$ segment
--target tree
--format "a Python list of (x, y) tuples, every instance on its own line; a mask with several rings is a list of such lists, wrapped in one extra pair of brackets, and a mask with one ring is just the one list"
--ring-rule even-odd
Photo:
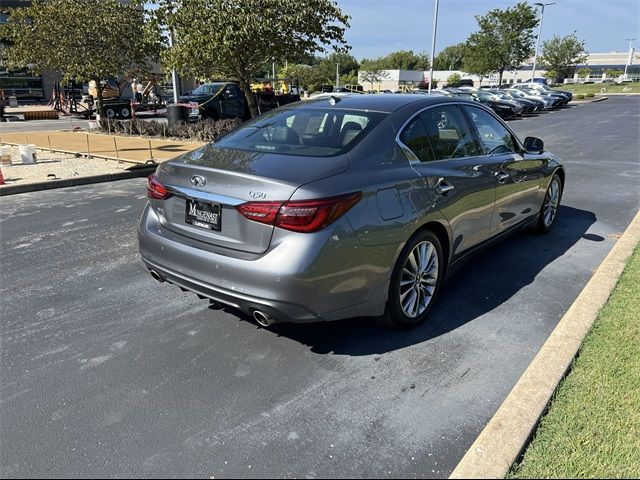
[(584, 62), (587, 58), (587, 53), (585, 50), (584, 41), (579, 41), (575, 33), (562, 37), (555, 35), (549, 40), (542, 42), (542, 54), (539, 61), (549, 70), (557, 71), (556, 79), (563, 79), (572, 75), (576, 65)]
[(459, 86), (461, 80), (461, 76), (457, 73), (453, 73), (447, 78), (447, 82), (448, 86), (453, 87)]
[(423, 52), (416, 54), (411, 50), (402, 50), (398, 51), (392, 52), (386, 56), (373, 59), (363, 59), (362, 65), (374, 63), (379, 70), (426, 70), (430, 68), (429, 56)]
[(534, 38), (533, 30), (539, 23), (534, 9), (525, 2), (521, 2), (504, 10), (496, 9), (490, 11), (485, 15), (475, 17), (481, 30), (470, 35), (467, 41), (468, 47), (468, 54), (474, 57), (469, 63), (499, 74), (499, 84), (501, 84), (504, 71), (518, 66), (534, 54)]
[(445, 48), (434, 58), (434, 70), (461, 70), (465, 56), (467, 46), (464, 42), (458, 44), (452, 45)]
[(371, 90), (373, 90), (373, 84), (381, 82), (383, 79), (388, 78), (388, 74), (383, 67), (384, 66), (379, 59), (373, 60), (364, 59), (361, 63), (360, 69), (358, 77), (360, 82), (369, 82), (370, 84)]
[(292, 81), (298, 82), (299, 86), (309, 92), (312, 92), (320, 90), (321, 86), (327, 82), (321, 70), (317, 65), (293, 64), (289, 64), (287, 68), (281, 71), (280, 76)]
[(625, 73), (621, 70), (617, 69), (608, 69), (606, 70), (605, 71), (606, 77), (610, 79), (615, 79), (623, 75)]
[(585, 80), (585, 82), (590, 75), (591, 75), (592, 71), (590, 68), (582, 68), (577, 71), (578, 77), (579, 78), (584, 78)]
[(298, 58), (322, 51), (324, 45), (345, 46), (344, 35), (349, 19), (332, 0), (311, 0), (304, 2), (282, 2), (278, 0), (180, 0), (153, 0), (149, 13), (160, 26), (173, 33), (176, 40), (173, 47), (164, 49), (162, 57), (164, 62), (182, 73), (200, 77), (220, 76), (237, 80), (244, 93), (253, 117), (258, 113), (255, 98), (249, 85), (262, 65), (274, 59), (281, 62), (290, 58)]
[(142, 74), (150, 70), (148, 62), (157, 58), (158, 48), (145, 28), (143, 13), (132, 5), (125, 5), (116, 0), (51, 0), (47, 1), (37, 0), (29, 7), (12, 9), (8, 22), (0, 27), (0, 35), (10, 42), (6, 53), (8, 66), (12, 68), (28, 68), (34, 72), (51, 71), (61, 71), (65, 82), (72, 80), (79, 82), (96, 81), (98, 111), (104, 116), (102, 80), (120, 76)]
[(332, 84), (335, 82), (336, 76), (336, 67), (338, 67), (338, 71), (343, 83), (350, 83), (350, 80), (355, 77), (357, 82), (357, 73), (359, 68), (359, 64), (353, 56), (345, 52), (335, 52), (330, 55), (322, 59), (318, 65), (318, 67), (325, 79), (325, 83)]

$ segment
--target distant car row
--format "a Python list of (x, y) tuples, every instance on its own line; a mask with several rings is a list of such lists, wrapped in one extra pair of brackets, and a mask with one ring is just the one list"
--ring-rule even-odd
[[(572, 92), (555, 90), (539, 82), (528, 82), (518, 84), (488, 89), (463, 86), (463, 87), (432, 90), (432, 94), (448, 96), (454, 96), (476, 101), (486, 105), (496, 112), (499, 116), (505, 119), (541, 111), (557, 109), (572, 101)], [(413, 92), (417, 93), (427, 93), (425, 92)]]

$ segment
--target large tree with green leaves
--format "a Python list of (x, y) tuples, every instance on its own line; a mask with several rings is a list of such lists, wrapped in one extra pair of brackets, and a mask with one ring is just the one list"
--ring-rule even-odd
[(542, 65), (549, 70), (557, 72), (556, 79), (568, 77), (573, 74), (576, 65), (585, 62), (588, 55), (585, 49), (585, 42), (578, 40), (575, 32), (571, 34), (561, 37), (554, 35), (552, 39), (547, 40), (542, 43), (542, 54), (540, 60)]
[(57, 71), (62, 73), (64, 81), (73, 80), (79, 82), (96, 81), (97, 105), (100, 113), (104, 115), (101, 81), (112, 77), (140, 74), (149, 70), (149, 61), (153, 60), (158, 52), (157, 46), (144, 27), (144, 15), (134, 5), (124, 5), (116, 0), (35, 0), (30, 7), (11, 9), (8, 23), (0, 26), (0, 37), (7, 39), (9, 44), (6, 52), (8, 68), (28, 68), (34, 72)]
[(445, 48), (434, 58), (434, 70), (461, 70), (465, 56), (467, 47), (466, 43), (462, 42)]
[(282, 63), (286, 60), (322, 51), (327, 44), (342, 48), (345, 44), (344, 35), (349, 19), (332, 0), (307, 0), (303, 2), (284, 2), (276, 0), (155, 0), (149, 12), (160, 27), (173, 33), (175, 40), (173, 47), (164, 49), (162, 57), (167, 66), (175, 68), (182, 73), (200, 77), (220, 76), (237, 80), (247, 99), (251, 115), (257, 116), (257, 107), (249, 85), (263, 64), (272, 60)]
[(499, 73), (499, 83), (501, 84), (504, 71), (518, 66), (534, 54), (534, 28), (538, 25), (538, 21), (535, 9), (523, 1), (503, 10), (499, 9), (490, 10), (486, 15), (475, 17), (480, 28), (477, 32), (471, 34), (467, 41), (468, 46), (467, 55), (474, 57), (469, 63), (491, 68), (491, 71)]

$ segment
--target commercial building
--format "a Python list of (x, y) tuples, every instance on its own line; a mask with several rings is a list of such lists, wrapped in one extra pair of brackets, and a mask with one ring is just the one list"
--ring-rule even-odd
[[(633, 50), (629, 52), (591, 53), (583, 64), (577, 65), (573, 77), (565, 79), (566, 84), (581, 81), (590, 81), (597, 82), (606, 79), (606, 71), (610, 69), (624, 71), (627, 65), (627, 80), (634, 81), (640, 81), (640, 53)], [(415, 88), (422, 83), (426, 84), (429, 80), (429, 71), (389, 70), (384, 70), (372, 81), (364, 79), (369, 76), (364, 72), (359, 72), (359, 83), (367, 90), (387, 90), (394, 91)], [(459, 70), (442, 70), (433, 72), (434, 80), (440, 88), (445, 85), (449, 76), (455, 73), (466, 79), (472, 79), (475, 86), (498, 84), (499, 76), (494, 74), (481, 78), (475, 75), (471, 75)], [(531, 80), (533, 59), (516, 69), (503, 72), (502, 82), (510, 84), (525, 82)], [(577, 72), (582, 69), (590, 69), (589, 77), (578, 79)], [(542, 77), (546, 73), (545, 69), (537, 68), (535, 77)]]

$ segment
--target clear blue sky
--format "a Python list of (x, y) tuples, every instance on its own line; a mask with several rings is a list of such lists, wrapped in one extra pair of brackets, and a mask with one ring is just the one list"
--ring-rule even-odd
[[(358, 60), (385, 55), (395, 50), (409, 50), (430, 52), (433, 16), (435, 0), (336, 0), (343, 11), (351, 16), (351, 27), (345, 36), (352, 48), (351, 52)], [(586, 40), (587, 51), (594, 53), (600, 52), (627, 51), (628, 43), (625, 38), (638, 38), (634, 45), (638, 50), (640, 45), (640, 0), (555, 0), (556, 4), (545, 8), (542, 36), (542, 40), (549, 39), (555, 34), (562, 36), (576, 31), (579, 39)], [(478, 28), (474, 15), (483, 14), (494, 8), (505, 8), (516, 4), (518, 0), (440, 0), (436, 52), (449, 45), (464, 41), (471, 32)]]

